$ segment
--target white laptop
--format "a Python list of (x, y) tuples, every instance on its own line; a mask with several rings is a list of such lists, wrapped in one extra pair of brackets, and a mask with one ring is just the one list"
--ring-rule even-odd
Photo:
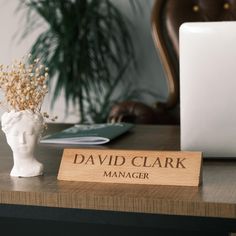
[(181, 150), (198, 151), (203, 151), (203, 157), (232, 157), (236, 158), (236, 22), (201, 22), (197, 23), (185, 23), (180, 26), (180, 51), (180, 102), (181, 124)]

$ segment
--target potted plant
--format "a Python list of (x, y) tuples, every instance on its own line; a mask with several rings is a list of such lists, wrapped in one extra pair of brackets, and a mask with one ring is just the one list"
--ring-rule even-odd
[[(134, 51), (130, 34), (128, 21), (111, 0), (24, 0), (21, 6), (27, 7), (28, 15), (28, 24), (24, 33), (24, 37), (29, 34), (37, 27), (39, 16), (47, 23), (48, 27), (45, 31), (41, 33), (31, 48), (31, 53), (34, 58), (36, 56), (42, 58), (42, 63), (47, 65), (50, 69), (50, 79), (55, 75), (57, 80), (54, 91), (53, 104), (61, 91), (64, 90), (66, 104), (72, 101), (74, 105), (78, 107), (80, 114), (80, 122), (95, 122), (97, 123), (105, 121), (110, 108), (115, 100), (124, 99), (130, 94), (130, 81), (123, 77), (124, 73), (130, 64), (134, 59)], [(116, 90), (124, 82), (127, 89)]]
[(7, 142), (12, 150), (14, 164), (10, 174), (11, 176), (20, 177), (31, 177), (41, 175), (43, 174), (43, 164), (38, 161), (37, 160), (34, 155), (34, 151), (37, 144), (45, 127), (45, 120), (48, 116), (47, 114), (41, 112), (41, 107), (45, 96), (48, 90), (46, 83), (48, 78), (47, 67), (41, 64), (41, 62), (38, 58), (33, 60), (33, 64), (24, 63), (26, 61), (17, 60), (10, 66), (0, 65), (0, 88), (4, 95), (1, 100), (0, 105), (6, 110), (1, 117), (1, 126), (6, 136)]

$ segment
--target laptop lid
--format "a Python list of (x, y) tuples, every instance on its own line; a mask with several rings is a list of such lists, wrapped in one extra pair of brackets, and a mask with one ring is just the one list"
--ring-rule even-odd
[(201, 22), (197, 23), (185, 23), (181, 25), (179, 33), (180, 51), (180, 106), (181, 128), (181, 150), (202, 151), (204, 157), (236, 157), (236, 22)]

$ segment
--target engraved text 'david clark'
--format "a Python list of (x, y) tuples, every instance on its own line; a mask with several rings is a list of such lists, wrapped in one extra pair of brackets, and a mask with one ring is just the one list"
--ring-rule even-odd
[(86, 155), (78, 153), (74, 155), (73, 164), (88, 165), (114, 166), (123, 166), (127, 164), (131, 165), (134, 167), (144, 167), (151, 168), (155, 167), (162, 168), (166, 168), (185, 169), (186, 167), (185, 162), (186, 158), (167, 157), (163, 158), (158, 157), (152, 158), (154, 157), (150, 158), (147, 156), (141, 156), (127, 157), (119, 155), (105, 155), (99, 154), (95, 156), (91, 154), (90, 155)]
[(111, 149), (100, 149), (86, 148), (74, 149), (69, 148), (64, 150), (59, 172), (58, 177), (59, 180), (84, 181), (90, 182), (113, 183), (138, 184), (161, 185), (194, 186), (199, 186), (202, 181), (201, 180), (202, 152), (196, 152), (175, 151), (145, 150), (133, 150)]

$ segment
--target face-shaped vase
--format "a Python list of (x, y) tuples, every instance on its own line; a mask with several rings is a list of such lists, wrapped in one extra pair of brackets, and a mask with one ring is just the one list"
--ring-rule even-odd
[(36, 144), (37, 144), (40, 133), (39, 134), (40, 130), (34, 125), (35, 122), (27, 116), (22, 116), (22, 117), (19, 121), (14, 123), (7, 133), (6, 132), (7, 141), (13, 152), (13, 153), (26, 156), (29, 155), (33, 155), (35, 148)]
[(42, 174), (42, 164), (37, 161), (34, 156), (34, 151), (40, 137), (43, 127), (43, 119), (41, 114), (36, 114), (29, 111), (18, 111), (20, 112), (11, 111), (11, 112), (3, 114), (2, 119), (2, 128), (6, 135), (7, 142), (11, 148), (13, 153), (14, 165), (10, 175), (15, 176), (28, 177), (40, 175)]

